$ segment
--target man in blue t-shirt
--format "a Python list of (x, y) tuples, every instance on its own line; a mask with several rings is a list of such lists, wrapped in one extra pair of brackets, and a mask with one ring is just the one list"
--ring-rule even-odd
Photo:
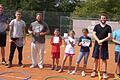
[[(117, 71), (119, 71), (118, 75), (120, 78), (120, 29), (118, 29), (114, 31), (112, 35), (113, 38), (112, 41), (115, 42), (115, 60), (116, 66), (117, 66), (119, 70)], [(118, 23), (120, 24), (120, 20)]]

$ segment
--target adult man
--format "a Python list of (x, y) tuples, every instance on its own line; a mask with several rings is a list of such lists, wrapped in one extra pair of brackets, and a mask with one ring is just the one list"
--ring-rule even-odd
[[(32, 34), (32, 39), (31, 48), (31, 52), (32, 66), (31, 64), (30, 68), (33, 68), (38, 65), (40, 67), (38, 68), (43, 68), (43, 61), (44, 53), (45, 39), (45, 35), (49, 33), (49, 29), (47, 25), (42, 19), (42, 13), (37, 13), (36, 16), (36, 21), (32, 22), (30, 28), (29, 27), (29, 32), (33, 33)], [(37, 58), (37, 52), (38, 54), (38, 64), (36, 60)]]
[(93, 36), (95, 39), (95, 43), (92, 57), (94, 58), (94, 66), (93, 71), (91, 75), (91, 77), (97, 76), (96, 75), (96, 71), (98, 66), (98, 62), (99, 56), (102, 60), (103, 64), (103, 78), (107, 78), (107, 60), (109, 56), (108, 55), (108, 40), (110, 39), (112, 31), (110, 26), (106, 24), (107, 19), (107, 15), (103, 13), (104, 14), (101, 14), (99, 18), (100, 22), (100, 24), (95, 25), (94, 29), (93, 30)]
[[(17, 48), (19, 54), (18, 55), (19, 62), (18, 63), (19, 66), (24, 67), (23, 63), (22, 62), (22, 57), (23, 45), (22, 46), (18, 46), (19, 44), (23, 44), (24, 42), (26, 37), (25, 33), (25, 29), (26, 25), (25, 23), (21, 18), (22, 12), (19, 10), (17, 10), (15, 14), (16, 18), (11, 21), (9, 25), (10, 27), (10, 40), (9, 40), (11, 44), (10, 45), (10, 52), (9, 59), (8, 68), (12, 67), (12, 62), (14, 55), (15, 49)], [(19, 41), (19, 43), (17, 46), (17, 42)]]
[(5, 53), (6, 39), (6, 30), (8, 25), (8, 21), (6, 16), (5, 16), (3, 12), (4, 11), (4, 7), (1, 3), (0, 5), (0, 42), (1, 52), (2, 60), (2, 64), (6, 64), (5, 57)]

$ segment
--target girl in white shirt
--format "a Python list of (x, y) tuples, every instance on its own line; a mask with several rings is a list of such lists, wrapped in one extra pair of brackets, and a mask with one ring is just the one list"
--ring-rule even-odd
[(64, 38), (65, 46), (66, 44), (65, 50), (65, 54), (62, 62), (61, 69), (57, 72), (61, 73), (59, 72), (63, 72), (63, 68), (67, 58), (69, 57), (69, 64), (68, 73), (72, 72), (71, 71), (72, 60), (73, 56), (75, 53), (74, 47), (76, 43), (76, 41), (74, 37), (75, 33), (72, 29), (69, 33), (69, 36), (66, 38)]

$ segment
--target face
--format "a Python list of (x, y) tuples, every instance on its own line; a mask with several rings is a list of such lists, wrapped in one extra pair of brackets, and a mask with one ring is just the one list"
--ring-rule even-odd
[(100, 17), (100, 21), (102, 24), (106, 24), (107, 18), (106, 16), (102, 16)]
[(83, 35), (86, 36), (88, 35), (88, 32), (87, 31), (83, 31)]
[(42, 21), (42, 16), (41, 15), (37, 15), (36, 18), (37, 21)]
[(20, 19), (21, 17), (21, 13), (17, 12), (16, 11), (15, 17), (16, 15), (16, 19)]
[(74, 37), (75, 33), (71, 31), (70, 30), (69, 36)]
[(54, 34), (54, 35), (58, 36), (60, 34), (59, 31), (55, 31)]
[(2, 14), (4, 10), (3, 6), (1, 4), (0, 6), (0, 14)]

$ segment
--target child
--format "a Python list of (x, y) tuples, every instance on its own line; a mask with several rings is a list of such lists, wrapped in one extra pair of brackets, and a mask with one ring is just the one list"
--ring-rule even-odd
[(75, 70), (69, 74), (75, 74), (75, 71), (76, 73), (79, 66), (79, 64), (81, 60), (83, 57), (84, 55), (84, 63), (83, 70), (81, 74), (83, 75), (81, 76), (85, 76), (85, 71), (87, 64), (88, 57), (90, 52), (90, 49), (89, 48), (91, 47), (92, 43), (90, 36), (89, 38), (88, 35), (89, 32), (87, 28), (84, 28), (83, 30), (82, 28), (83, 36), (80, 37), (78, 42), (78, 46), (81, 46), (80, 52), (77, 58)]
[[(119, 71), (118, 75), (120, 79), (120, 29), (117, 30), (113, 32), (113, 37), (112, 41), (115, 42), (115, 59), (116, 67), (117, 67)], [(120, 20), (119, 23), (120, 25)], [(117, 69), (116, 72), (117, 74)]]
[(22, 56), (23, 46), (19, 47), (20, 46), (17, 46), (15, 42), (23, 38), (25, 38), (25, 25), (26, 27), (25, 23), (21, 18), (21, 13), (22, 15), (21, 11), (18, 10), (18, 12), (17, 10), (15, 14), (16, 18), (17, 19), (14, 19), (11, 21), (9, 25), (10, 25), (10, 44), (11, 42), (10, 47), (10, 51), (9, 60), (8, 67), (9, 69), (12, 65), (12, 61), (14, 56), (15, 49), (17, 48), (19, 55), (18, 56), (19, 60), (18, 65), (22, 67), (24, 67), (23, 63), (22, 62)]
[[(51, 49), (53, 63), (52, 66), (52, 70), (54, 70), (55, 68), (56, 72), (58, 70), (58, 66), (60, 55), (60, 47), (62, 43), (62, 37), (61, 39), (59, 29), (55, 29), (54, 34), (55, 35), (51, 37), (50, 43), (52, 46), (52, 51)], [(55, 67), (55, 60), (56, 62), (56, 69)]]
[(64, 58), (63, 59), (61, 67), (61, 69), (57, 72), (61, 73), (59, 72), (63, 72), (63, 68), (66, 60), (69, 56), (69, 64), (68, 73), (72, 72), (71, 71), (72, 60), (73, 56), (75, 53), (74, 47), (76, 43), (76, 41), (74, 37), (75, 33), (72, 29), (69, 33), (69, 34), (68, 38), (65, 38), (64, 41), (66, 45)]

